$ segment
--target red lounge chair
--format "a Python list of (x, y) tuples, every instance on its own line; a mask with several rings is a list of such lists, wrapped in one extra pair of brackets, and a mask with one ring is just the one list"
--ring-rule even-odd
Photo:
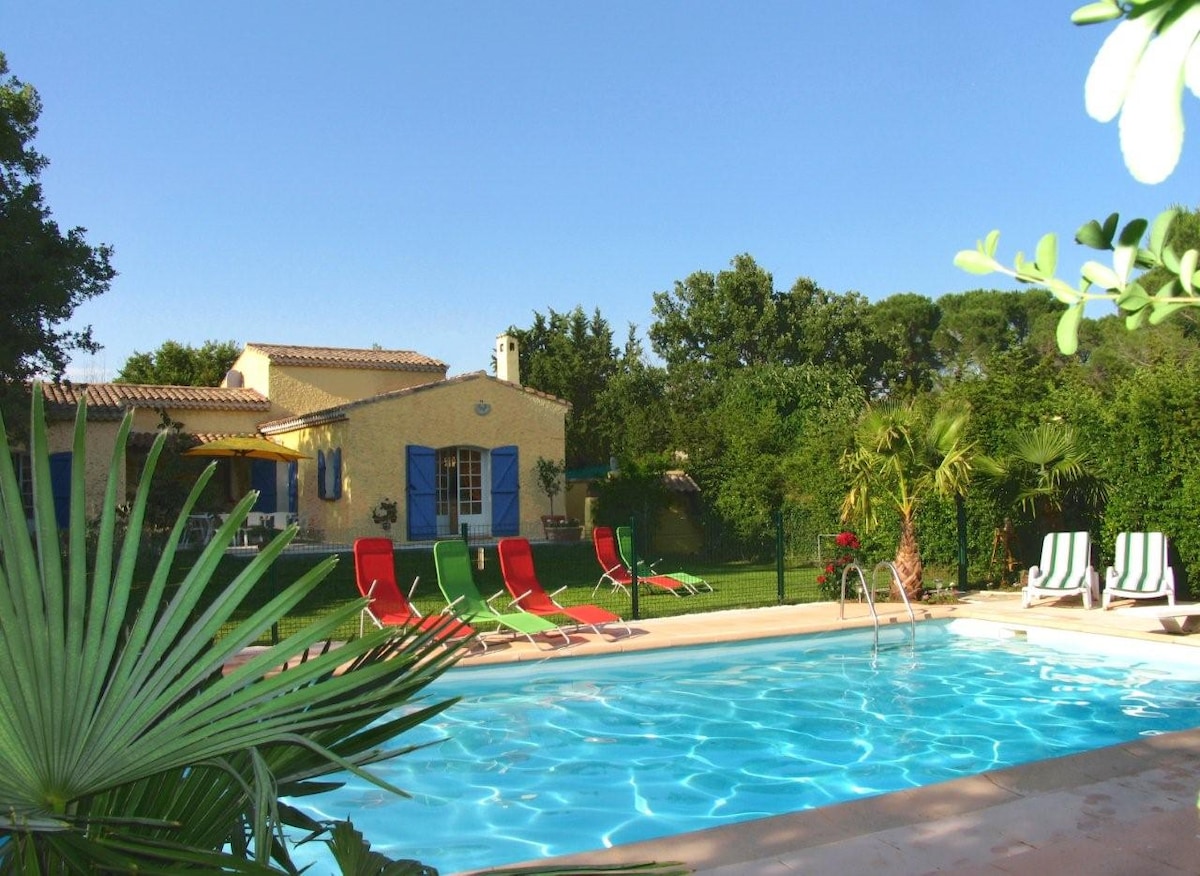
[[(632, 583), (632, 575), (621, 559), (613, 528), (598, 526), (593, 529), (593, 539), (596, 555), (603, 572), (596, 586), (593, 590), (593, 596), (599, 587), (606, 583), (610, 584), (613, 589), (628, 589)], [(668, 591), (680, 597), (683, 592), (692, 592), (685, 584), (671, 577), (662, 575), (655, 575), (646, 577), (639, 577), (638, 583)]]
[(565, 586), (548, 595), (537, 578), (530, 545), (527, 539), (515, 537), (501, 539), (498, 543), (498, 553), (501, 570), (505, 585), (513, 598), (513, 604), (525, 611), (539, 616), (564, 615), (572, 619), (579, 626), (590, 626), (594, 632), (599, 633), (600, 627), (612, 623), (618, 623), (624, 626), (627, 635), (631, 632), (619, 616), (596, 605), (562, 606), (554, 598)]
[(387, 538), (374, 537), (356, 539), (353, 546), (356, 585), (360, 593), (371, 600), (360, 619), (360, 636), (363, 630), (363, 622), (368, 615), (378, 628), (386, 626), (404, 626), (423, 631), (433, 630), (436, 638), (442, 640), (461, 639), (473, 635), (475, 631), (470, 626), (442, 615), (424, 617), (409, 600), (420, 578), (414, 579), (408, 598), (401, 592), (396, 581), (393, 542)]

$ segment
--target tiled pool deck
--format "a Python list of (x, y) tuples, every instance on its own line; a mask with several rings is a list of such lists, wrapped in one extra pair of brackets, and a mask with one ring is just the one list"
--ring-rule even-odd
[[(642, 861), (679, 861), (706, 876), (792, 876), (796, 874), (1007, 874), (1086, 873), (1090, 876), (1153, 874), (1200, 874), (1200, 729), (1162, 735), (1104, 749), (828, 807), (554, 859), (563, 866)], [(631, 623), (632, 635), (624, 639), (582, 634), (569, 649), (523, 643), (493, 645), (486, 654), (466, 657), (466, 664), (550, 658), (823, 631), (872, 624), (866, 605), (847, 604), (843, 621), (836, 605), (826, 603), (657, 619)], [(1200, 648), (1200, 636), (1168, 636), (1155, 619), (1097, 609), (1083, 610), (1079, 598), (1050, 601), (1023, 610), (1016, 595), (985, 594), (963, 604), (917, 608), (917, 619), (960, 617), (1130, 637)], [(901, 605), (880, 606), (881, 623), (909, 623)]]

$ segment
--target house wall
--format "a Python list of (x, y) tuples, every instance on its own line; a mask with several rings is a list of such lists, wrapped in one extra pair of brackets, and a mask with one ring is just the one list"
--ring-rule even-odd
[[(554, 506), (555, 513), (564, 515), (577, 520), (584, 521), (586, 510), (586, 502), (589, 493), (590, 481), (571, 481), (566, 484), (565, 491), (555, 497)], [(540, 500), (546, 507), (545, 513), (549, 513), (549, 498), (539, 491)]]
[[(389, 533), (394, 540), (404, 541), (406, 532), (406, 446), (414, 444), (437, 448), (452, 446), (494, 447), (514, 444), (520, 447), (520, 512), (522, 533), (540, 533), (540, 521), (546, 499), (537, 489), (533, 465), (538, 457), (561, 458), (565, 450), (565, 405), (481, 376), (475, 380), (449, 382), (430, 389), (351, 408), (346, 421), (301, 429), (272, 437), (312, 457), (299, 463), (299, 514), (309, 526), (323, 530), (325, 539), (342, 542), (367, 534), (384, 534), (370, 515), (382, 498), (397, 501), (399, 518)], [(342, 447), (342, 498), (333, 502), (317, 498), (316, 451)], [(479, 404), (490, 406), (486, 415), (476, 413)]]
[[(224, 410), (167, 408), (166, 413), (172, 421), (180, 423), (185, 433), (210, 433), (253, 434), (257, 432), (258, 425), (267, 416), (265, 411), (236, 411)], [(137, 408), (134, 412), (133, 432), (156, 432), (162, 421), (162, 417), (157, 410), (149, 408)]]
[(445, 371), (438, 372), (385, 369), (285, 365), (273, 364), (266, 354), (252, 347), (246, 347), (231, 368), (241, 373), (244, 387), (254, 389), (271, 400), (271, 412), (260, 419), (269, 420), (326, 409), (386, 392), (431, 383), (445, 378)]
[[(85, 472), (88, 517), (98, 516), (104, 493), (107, 487), (110, 465), (121, 421), (89, 419), (87, 427), (86, 465)], [(184, 432), (253, 433), (264, 415), (263, 411), (237, 411), (198, 409), (166, 409), (167, 415), (174, 421), (182, 423)], [(74, 423), (73, 421), (55, 421), (48, 424), (48, 445), (51, 453), (72, 452)], [(134, 410), (132, 432), (156, 432), (162, 421), (161, 413), (151, 408), (138, 408)], [(119, 467), (117, 490), (119, 501), (124, 501), (130, 484), (136, 483), (136, 473), (128, 471), (128, 460)]]
[[(519, 449), (520, 516), (522, 535), (541, 535), (540, 517), (544, 512), (546, 498), (537, 488), (535, 464), (538, 456), (560, 460), (565, 454), (565, 416), (567, 409), (562, 403), (527, 392), (511, 385), (482, 377), (476, 380), (448, 384), (433, 391), (413, 394), (406, 400), (411, 404), (406, 413), (405, 444), (419, 444), (432, 447), (467, 446), (490, 448), (516, 444)], [(396, 474), (406, 490), (403, 451), (402, 446), (395, 460)], [(404, 533), (406, 524), (404, 503), (400, 502), (400, 531)], [(486, 416), (475, 413), (479, 404), (491, 405)]]
[(441, 380), (444, 375), (439, 373), (387, 370), (271, 365), (269, 380), (273, 410), (271, 416), (277, 418), (293, 414), (300, 414), (326, 409), (394, 390), (409, 388)]
[(658, 553), (679, 555), (699, 553), (703, 547), (704, 537), (693, 496), (685, 493), (672, 493), (665, 508), (660, 511), (656, 517), (651, 548)]
[[(360, 492), (359, 481), (355, 476), (352, 423), (343, 421), (272, 435), (272, 440), (304, 454), (308, 458), (299, 460), (297, 468), (297, 509), (302, 529), (319, 531), (323, 540), (348, 541), (347, 534), (356, 530), (353, 522), (357, 497)], [(324, 499), (319, 496), (317, 451), (328, 452), (336, 447), (342, 447), (342, 496), (337, 499)]]
[[(87, 501), (85, 507), (89, 518), (99, 517), (100, 507), (108, 481), (110, 464), (115, 447), (120, 423), (116, 421), (89, 421), (87, 428), (86, 460), (85, 473)], [(74, 421), (56, 421), (47, 424), (47, 445), (50, 453), (72, 452), (73, 446)], [(118, 471), (117, 495), (123, 502), (126, 488), (126, 472), (123, 464)]]
[[(242, 386), (253, 389), (268, 398), (271, 398), (270, 370), (270, 359), (263, 353), (255, 349), (246, 347), (232, 365), (231, 370), (239, 372), (242, 376)], [(223, 380), (221, 385), (228, 387), (228, 380)]]

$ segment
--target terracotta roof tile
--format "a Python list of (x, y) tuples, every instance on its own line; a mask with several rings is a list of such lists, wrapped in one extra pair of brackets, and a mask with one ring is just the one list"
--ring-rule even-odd
[(89, 417), (94, 419), (119, 418), (130, 408), (139, 407), (145, 408), (164, 407), (172, 409), (246, 411), (270, 411), (270, 400), (253, 389), (231, 389), (214, 387), (162, 386), (135, 384), (103, 383), (84, 384), (63, 382), (57, 384), (49, 383), (42, 385), (48, 413), (54, 416), (72, 416), (80, 398), (87, 392)]
[(448, 366), (441, 361), (413, 351), (299, 346), (266, 344), (257, 342), (250, 342), (245, 346), (262, 352), (275, 364), (284, 365), (318, 367), (332, 367), (385, 370), (426, 371), (445, 374)]
[[(215, 440), (233, 437), (263, 437), (257, 433), (244, 432), (232, 433), (217, 433), (203, 432), (201, 433), (184, 433), (200, 444), (205, 444)], [(130, 433), (127, 447), (131, 449), (147, 450), (151, 447), (158, 433), (152, 432), (139, 431)]]

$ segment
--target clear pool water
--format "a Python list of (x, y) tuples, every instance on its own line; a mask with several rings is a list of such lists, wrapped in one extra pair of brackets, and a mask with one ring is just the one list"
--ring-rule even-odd
[(446, 873), (574, 852), (813, 808), (1200, 725), (1200, 655), (1188, 648), (1044, 631), (1013, 632), (994, 625), (957, 621), (918, 624), (914, 645), (907, 628), (885, 630), (876, 649), (870, 629), (745, 643), (451, 671), (431, 688), (430, 697), (463, 696), (463, 701), (398, 743), (440, 740), (437, 745), (375, 768), (416, 798), (401, 800), (353, 777), (337, 792), (298, 802), (323, 817), (351, 817), (375, 848), (393, 856), (416, 858)]

